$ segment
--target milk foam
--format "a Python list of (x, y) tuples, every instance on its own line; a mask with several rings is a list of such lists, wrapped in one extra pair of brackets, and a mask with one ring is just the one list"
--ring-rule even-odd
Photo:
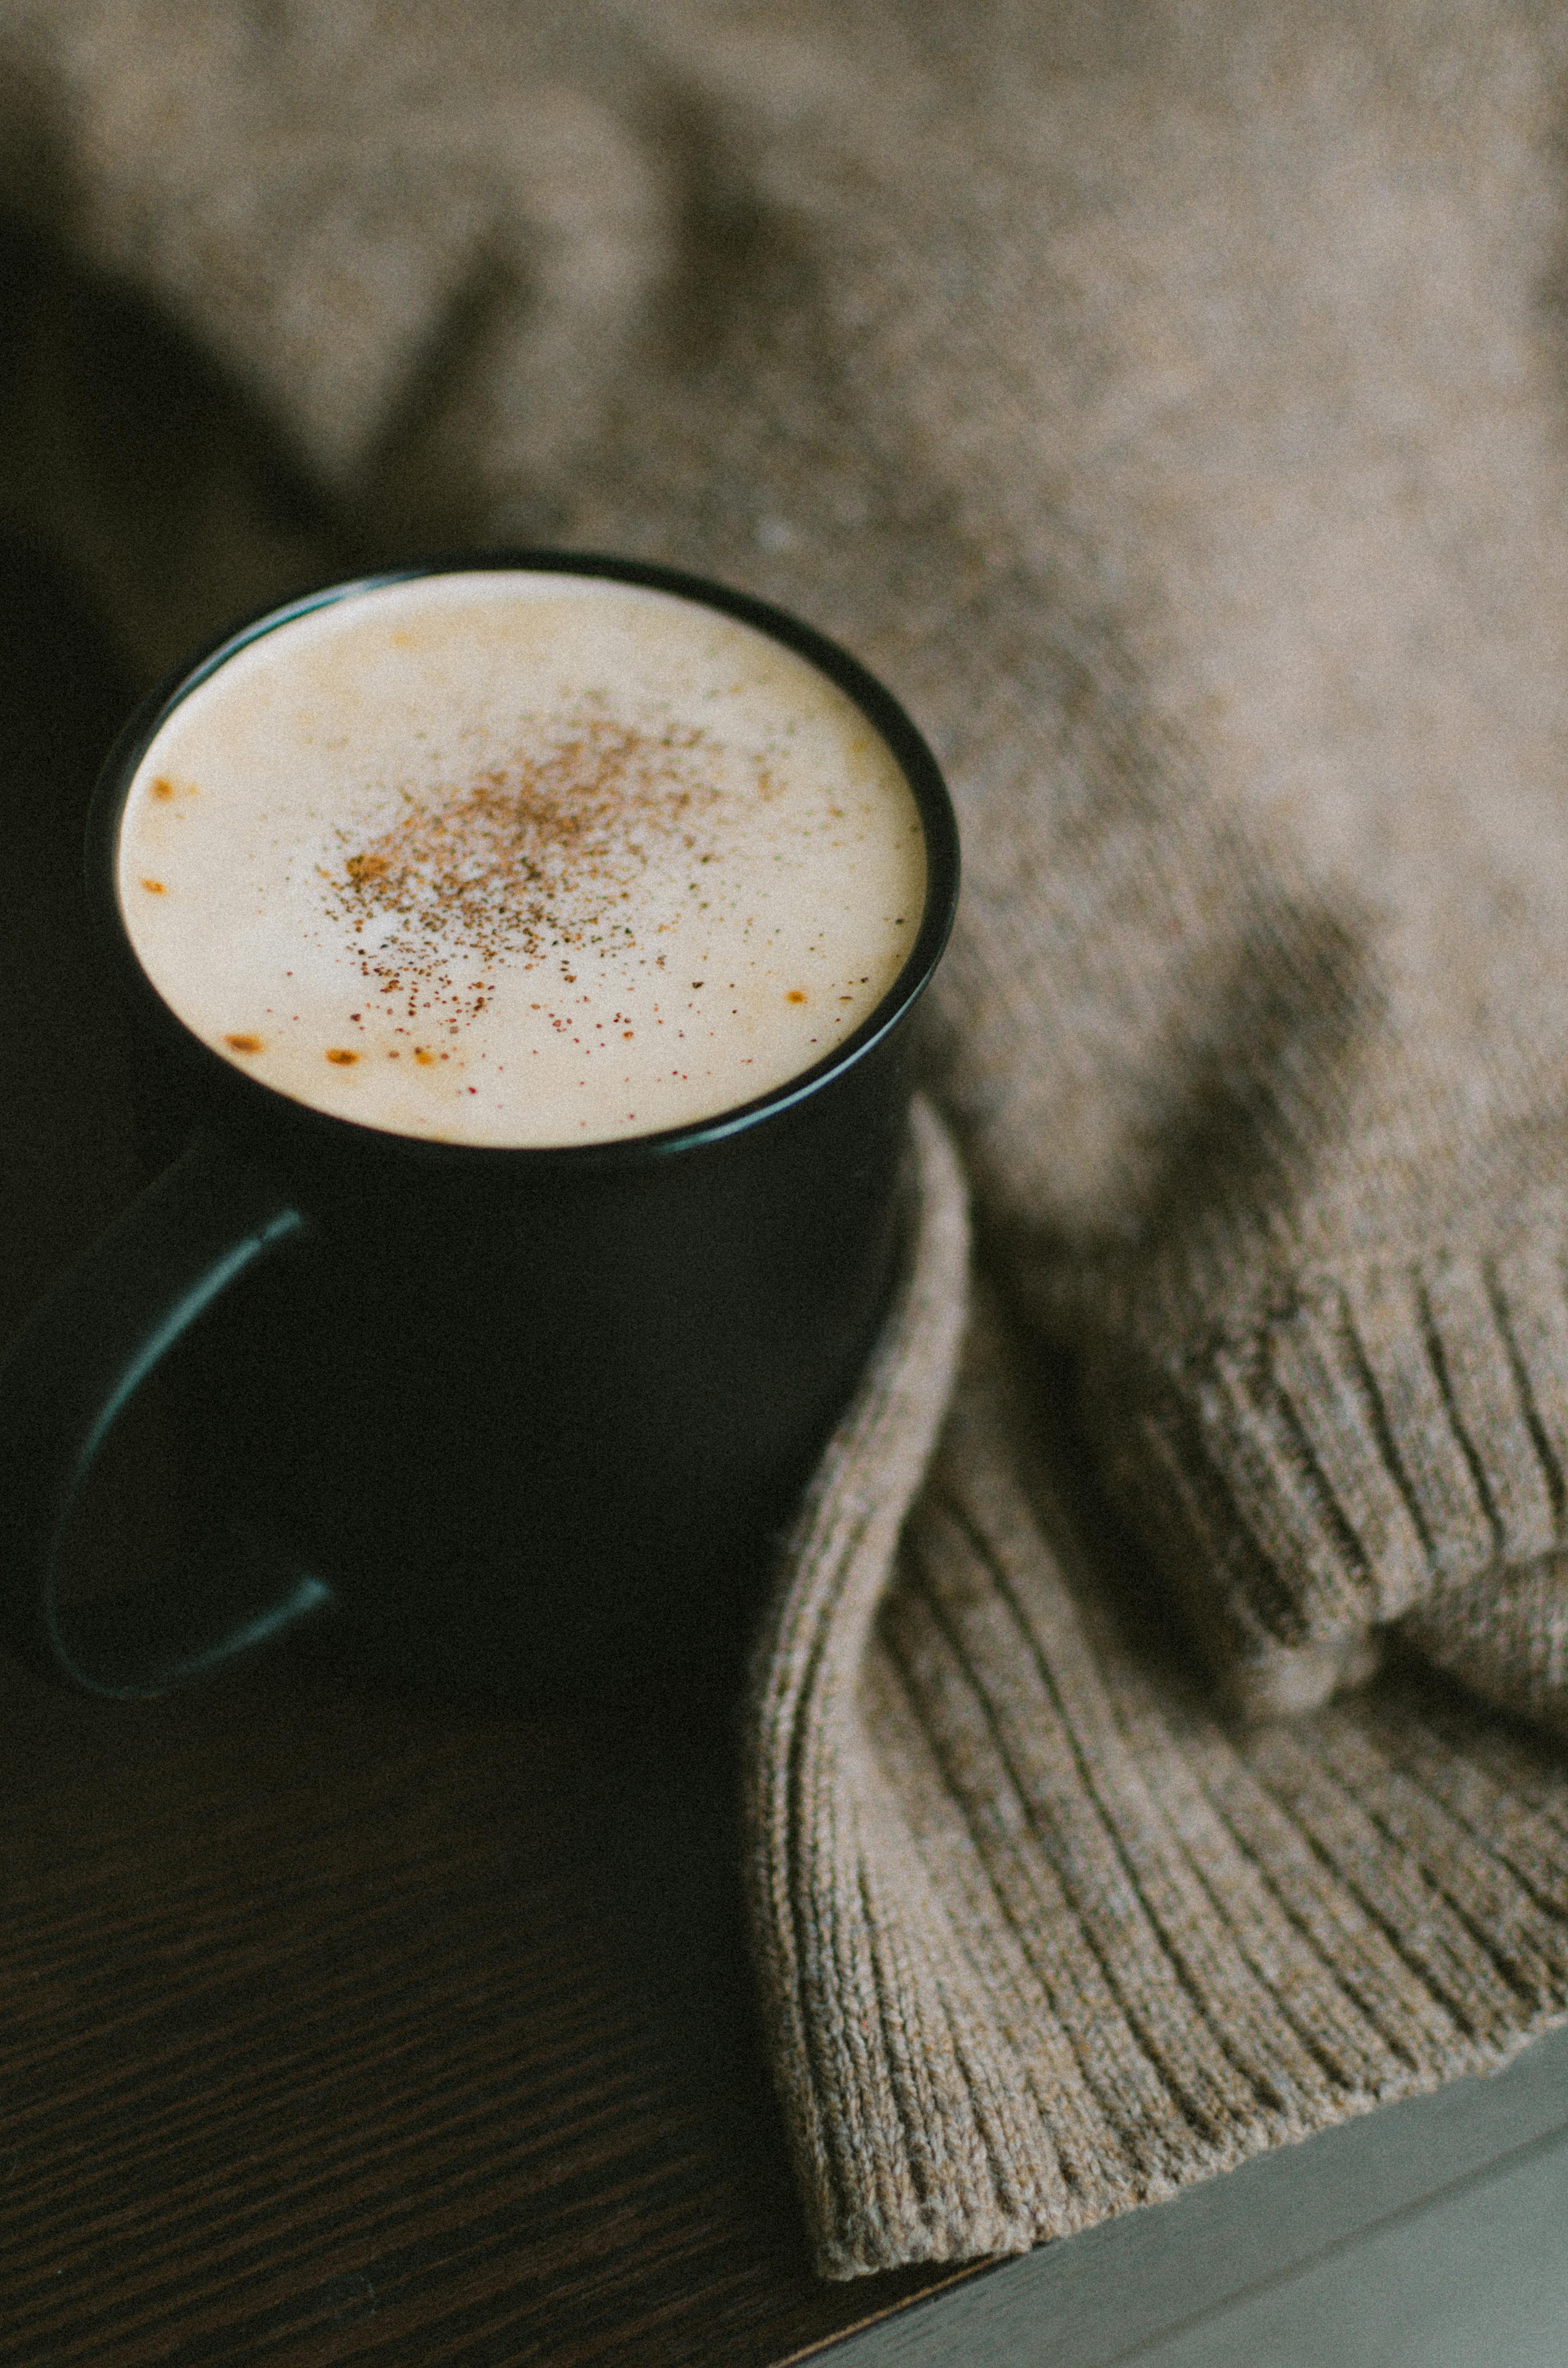
[(848, 1036), (887, 994), (914, 944), (926, 894), (925, 839), (913, 794), (892, 752), (851, 700), (807, 661), (746, 624), (672, 594), (593, 578), (500, 570), (426, 578), (347, 597), (275, 628), (237, 653), (176, 706), (135, 772), (121, 820), (117, 881), (135, 953), (165, 1001), (220, 1055), (301, 1103), (402, 1134), (488, 1144), (545, 1146), (644, 1134), (722, 1113), (802, 1073)]

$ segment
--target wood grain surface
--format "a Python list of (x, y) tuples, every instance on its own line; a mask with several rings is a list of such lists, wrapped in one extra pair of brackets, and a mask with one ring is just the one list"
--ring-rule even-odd
[[(324, 1629), (187, 1695), (130, 1707), (82, 1700), (0, 1661), (0, 2356), (20, 2368), (194, 2368), (207, 2362), (503, 2368), (525, 2362), (772, 2362), (798, 2356), (942, 2282), (934, 2272), (827, 2288), (810, 2271), (754, 2013), (741, 1925), (734, 1820), (733, 1664), (611, 1693), (509, 1702), (438, 1686), (416, 1664), (375, 1660), (348, 1630)], [(82, 607), (42, 553), (12, 536), (0, 550), (0, 713), (11, 758), (0, 796), (4, 869), (0, 1327), (6, 1333), (131, 1190), (122, 1044), (82, 939), (75, 878), (80, 805), (127, 690)], [(137, 1554), (135, 1489), (103, 1525), (108, 1553)]]
[(129, 1708), (73, 1700), (8, 1667), (4, 1677), (6, 2097), (0, 2157), (0, 2355), (31, 2363), (398, 2362), (771, 2362), (799, 2353), (919, 2287), (913, 2277), (849, 2289), (818, 2286), (806, 2260), (751, 2004), (736, 1900), (731, 1772), (722, 1713), (696, 1702), (579, 1702), (518, 1711), (363, 1670), (348, 1636), (324, 1634), (179, 1699)]

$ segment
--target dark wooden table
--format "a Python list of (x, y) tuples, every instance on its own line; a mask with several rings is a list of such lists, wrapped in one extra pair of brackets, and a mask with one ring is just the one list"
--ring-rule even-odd
[[(525, 2362), (770, 2362), (795, 2357), (941, 2281), (931, 2273), (831, 2288), (811, 2273), (755, 2018), (738, 1904), (732, 1679), (704, 1675), (523, 1704), (440, 1689), (417, 1668), (370, 1663), (348, 1634), (322, 1631), (195, 1692), (131, 1708), (76, 1698), (0, 1659), (5, 1848), (0, 1853), (0, 2359), (57, 2368), (240, 2362), (506, 2368)], [(90, 620), (38, 551), (0, 542), (0, 1339), (133, 1190), (122, 1042), (82, 939), (76, 853), (85, 791), (128, 694)], [(106, 1551), (135, 1558), (142, 1516), (133, 1489), (105, 1520)]]
[(516, 1709), (362, 1670), (347, 1638), (321, 1634), (190, 1695), (131, 1708), (76, 1701), (8, 1666), (0, 1691), (6, 1827), (0, 1981), (6, 2038), (0, 2147), (0, 2358), (42, 2363), (281, 2363), (770, 2362), (795, 2356), (904, 2298), (930, 2277), (826, 2288), (811, 2275), (753, 2014), (737, 1907), (730, 1754), (722, 1713), (677, 1699)]

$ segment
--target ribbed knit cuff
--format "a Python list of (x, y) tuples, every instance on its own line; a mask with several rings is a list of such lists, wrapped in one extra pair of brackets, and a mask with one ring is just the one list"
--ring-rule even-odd
[[(1302, 1281), (1253, 1328), (1177, 1355), (1118, 1339), (1089, 1359), (1085, 1402), (1112, 1491), (1181, 1595), (1232, 1699), (1250, 1714), (1304, 1710), (1371, 1673), (1379, 1631), (1403, 1620), (1417, 1642), (1443, 1635), (1445, 1664), (1492, 1698), (1538, 1709), (1561, 1682), (1560, 1656), (1547, 1642), (1557, 1597), (1542, 1565), (1562, 1546), (1568, 1448), (1568, 1276), (1555, 1243), (1511, 1241), (1493, 1255), (1467, 1249), (1371, 1259)], [(1537, 1573), (1530, 1588), (1500, 1587), (1502, 1574)], [(1444, 1622), (1432, 1606), (1464, 1604)]]
[[(824, 2274), (841, 2277), (903, 2260), (950, 2257), (954, 2212), (966, 2222), (974, 2199), (935, 2191), (924, 2207), (903, 2135), (937, 2117), (935, 2110), (901, 2113), (896, 2099), (930, 2081), (918, 2057), (886, 2038), (945, 2021), (924, 1941), (941, 1916), (907, 1919), (874, 1896), (878, 1877), (897, 1881), (908, 1853), (898, 1845), (897, 1816), (866, 1764), (858, 1691), (867, 1639), (892, 1566), (899, 1534), (947, 1409), (967, 1306), (968, 1203), (955, 1152), (931, 1110), (917, 1101), (912, 1127), (917, 1217), (902, 1286), (859, 1391), (826, 1452), (786, 1554), (784, 1583), (759, 1643), (744, 1767), (752, 1930), (772, 2056), (804, 2201)], [(884, 1991), (894, 2000), (891, 2018), (865, 2010)], [(878, 1842), (865, 1828), (891, 1820), (894, 1830)], [(1000, 2228), (982, 2242), (1007, 2248)]]
[(830, 2277), (1021, 2248), (1158, 2199), (1266, 2149), (1462, 2072), (1499, 2065), (1568, 2005), (1568, 1771), (1527, 1734), (1411, 1670), (1312, 1716), (1241, 1730), (1218, 1722), (1148, 1597), (1147, 1574), (1050, 1437), (1051, 1413), (1002, 1312), (981, 1290), (944, 1422), (963, 1301), (962, 1190), (939, 1130), (919, 1120), (923, 1211), (912, 1269), (865, 1383), (817, 1477), (761, 1647), (745, 1748), (751, 1922), (766, 2023), (816, 2259)]

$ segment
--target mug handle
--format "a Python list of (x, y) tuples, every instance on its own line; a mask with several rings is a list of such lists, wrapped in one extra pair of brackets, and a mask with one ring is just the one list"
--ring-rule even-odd
[(314, 1227), (277, 1179), (234, 1156), (206, 1131), (107, 1231), (27, 1320), (0, 1367), (0, 1633), (47, 1674), (107, 1699), (133, 1700), (162, 1694), (332, 1604), (332, 1588), (283, 1550), (237, 1523), (154, 1589), (72, 1605), (59, 1600), (62, 1556), (100, 1452), (135, 1393), (203, 1311), (247, 1269), (306, 1241)]

